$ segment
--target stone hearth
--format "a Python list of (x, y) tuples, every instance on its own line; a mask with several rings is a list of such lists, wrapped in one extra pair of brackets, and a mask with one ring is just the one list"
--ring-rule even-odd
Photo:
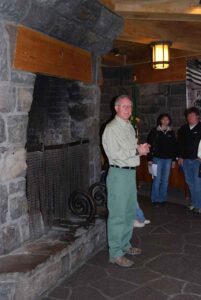
[(76, 229), (70, 228), (61, 231), (56, 229), (51, 230), (48, 234), (40, 239), (30, 242), (25, 243), (23, 247), (19, 248), (8, 255), (0, 256), (0, 300), (26, 300), (39, 299), (40, 295), (50, 288), (55, 285), (58, 280), (63, 276), (68, 276), (71, 274), (93, 254), (102, 247), (105, 246), (105, 233), (106, 233), (104, 220), (97, 219), (94, 226), (90, 226), (87, 230), (80, 227)]

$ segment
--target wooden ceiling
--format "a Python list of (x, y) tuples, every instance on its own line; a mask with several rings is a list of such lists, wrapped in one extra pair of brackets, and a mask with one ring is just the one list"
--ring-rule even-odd
[(172, 44), (170, 52), (171, 60), (181, 57), (201, 56), (201, 0), (100, 0), (103, 4), (125, 18), (124, 27), (123, 31), (114, 42), (113, 48), (117, 48), (121, 54), (117, 57), (110, 53), (106, 55), (102, 58), (102, 64), (113, 66), (150, 62), (151, 58), (151, 52), (149, 44), (154, 41), (165, 40), (171, 41)]

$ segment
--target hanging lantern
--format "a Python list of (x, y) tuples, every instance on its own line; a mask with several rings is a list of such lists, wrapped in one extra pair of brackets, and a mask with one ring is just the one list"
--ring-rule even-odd
[(155, 69), (167, 69), (169, 66), (170, 61), (169, 48), (171, 46), (171, 42), (165, 41), (156, 41), (158, 42), (153, 42), (150, 44), (152, 48), (152, 67)]

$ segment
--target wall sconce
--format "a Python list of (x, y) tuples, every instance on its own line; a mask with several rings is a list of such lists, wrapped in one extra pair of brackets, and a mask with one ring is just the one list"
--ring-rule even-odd
[(167, 69), (169, 66), (170, 61), (169, 48), (170, 47), (172, 43), (168, 41), (156, 41), (158, 42), (153, 42), (149, 45), (152, 47), (152, 67), (155, 69)]

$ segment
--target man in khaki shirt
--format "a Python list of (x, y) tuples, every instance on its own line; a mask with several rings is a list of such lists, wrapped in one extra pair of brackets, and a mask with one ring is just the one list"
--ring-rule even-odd
[(139, 155), (146, 155), (149, 151), (149, 144), (144, 144), (138, 145), (137, 142), (134, 129), (129, 120), (132, 113), (132, 101), (128, 96), (123, 95), (116, 98), (115, 105), (116, 116), (106, 127), (103, 134), (103, 147), (108, 158), (110, 166), (107, 178), (108, 204), (109, 215), (108, 218), (108, 238), (110, 262), (125, 267), (129, 267), (133, 265), (133, 262), (125, 257), (124, 254), (136, 255), (141, 253), (141, 249), (130, 246), (130, 240), (132, 236), (133, 224), (137, 200), (136, 183), (136, 172), (135, 168), (139, 165)]

